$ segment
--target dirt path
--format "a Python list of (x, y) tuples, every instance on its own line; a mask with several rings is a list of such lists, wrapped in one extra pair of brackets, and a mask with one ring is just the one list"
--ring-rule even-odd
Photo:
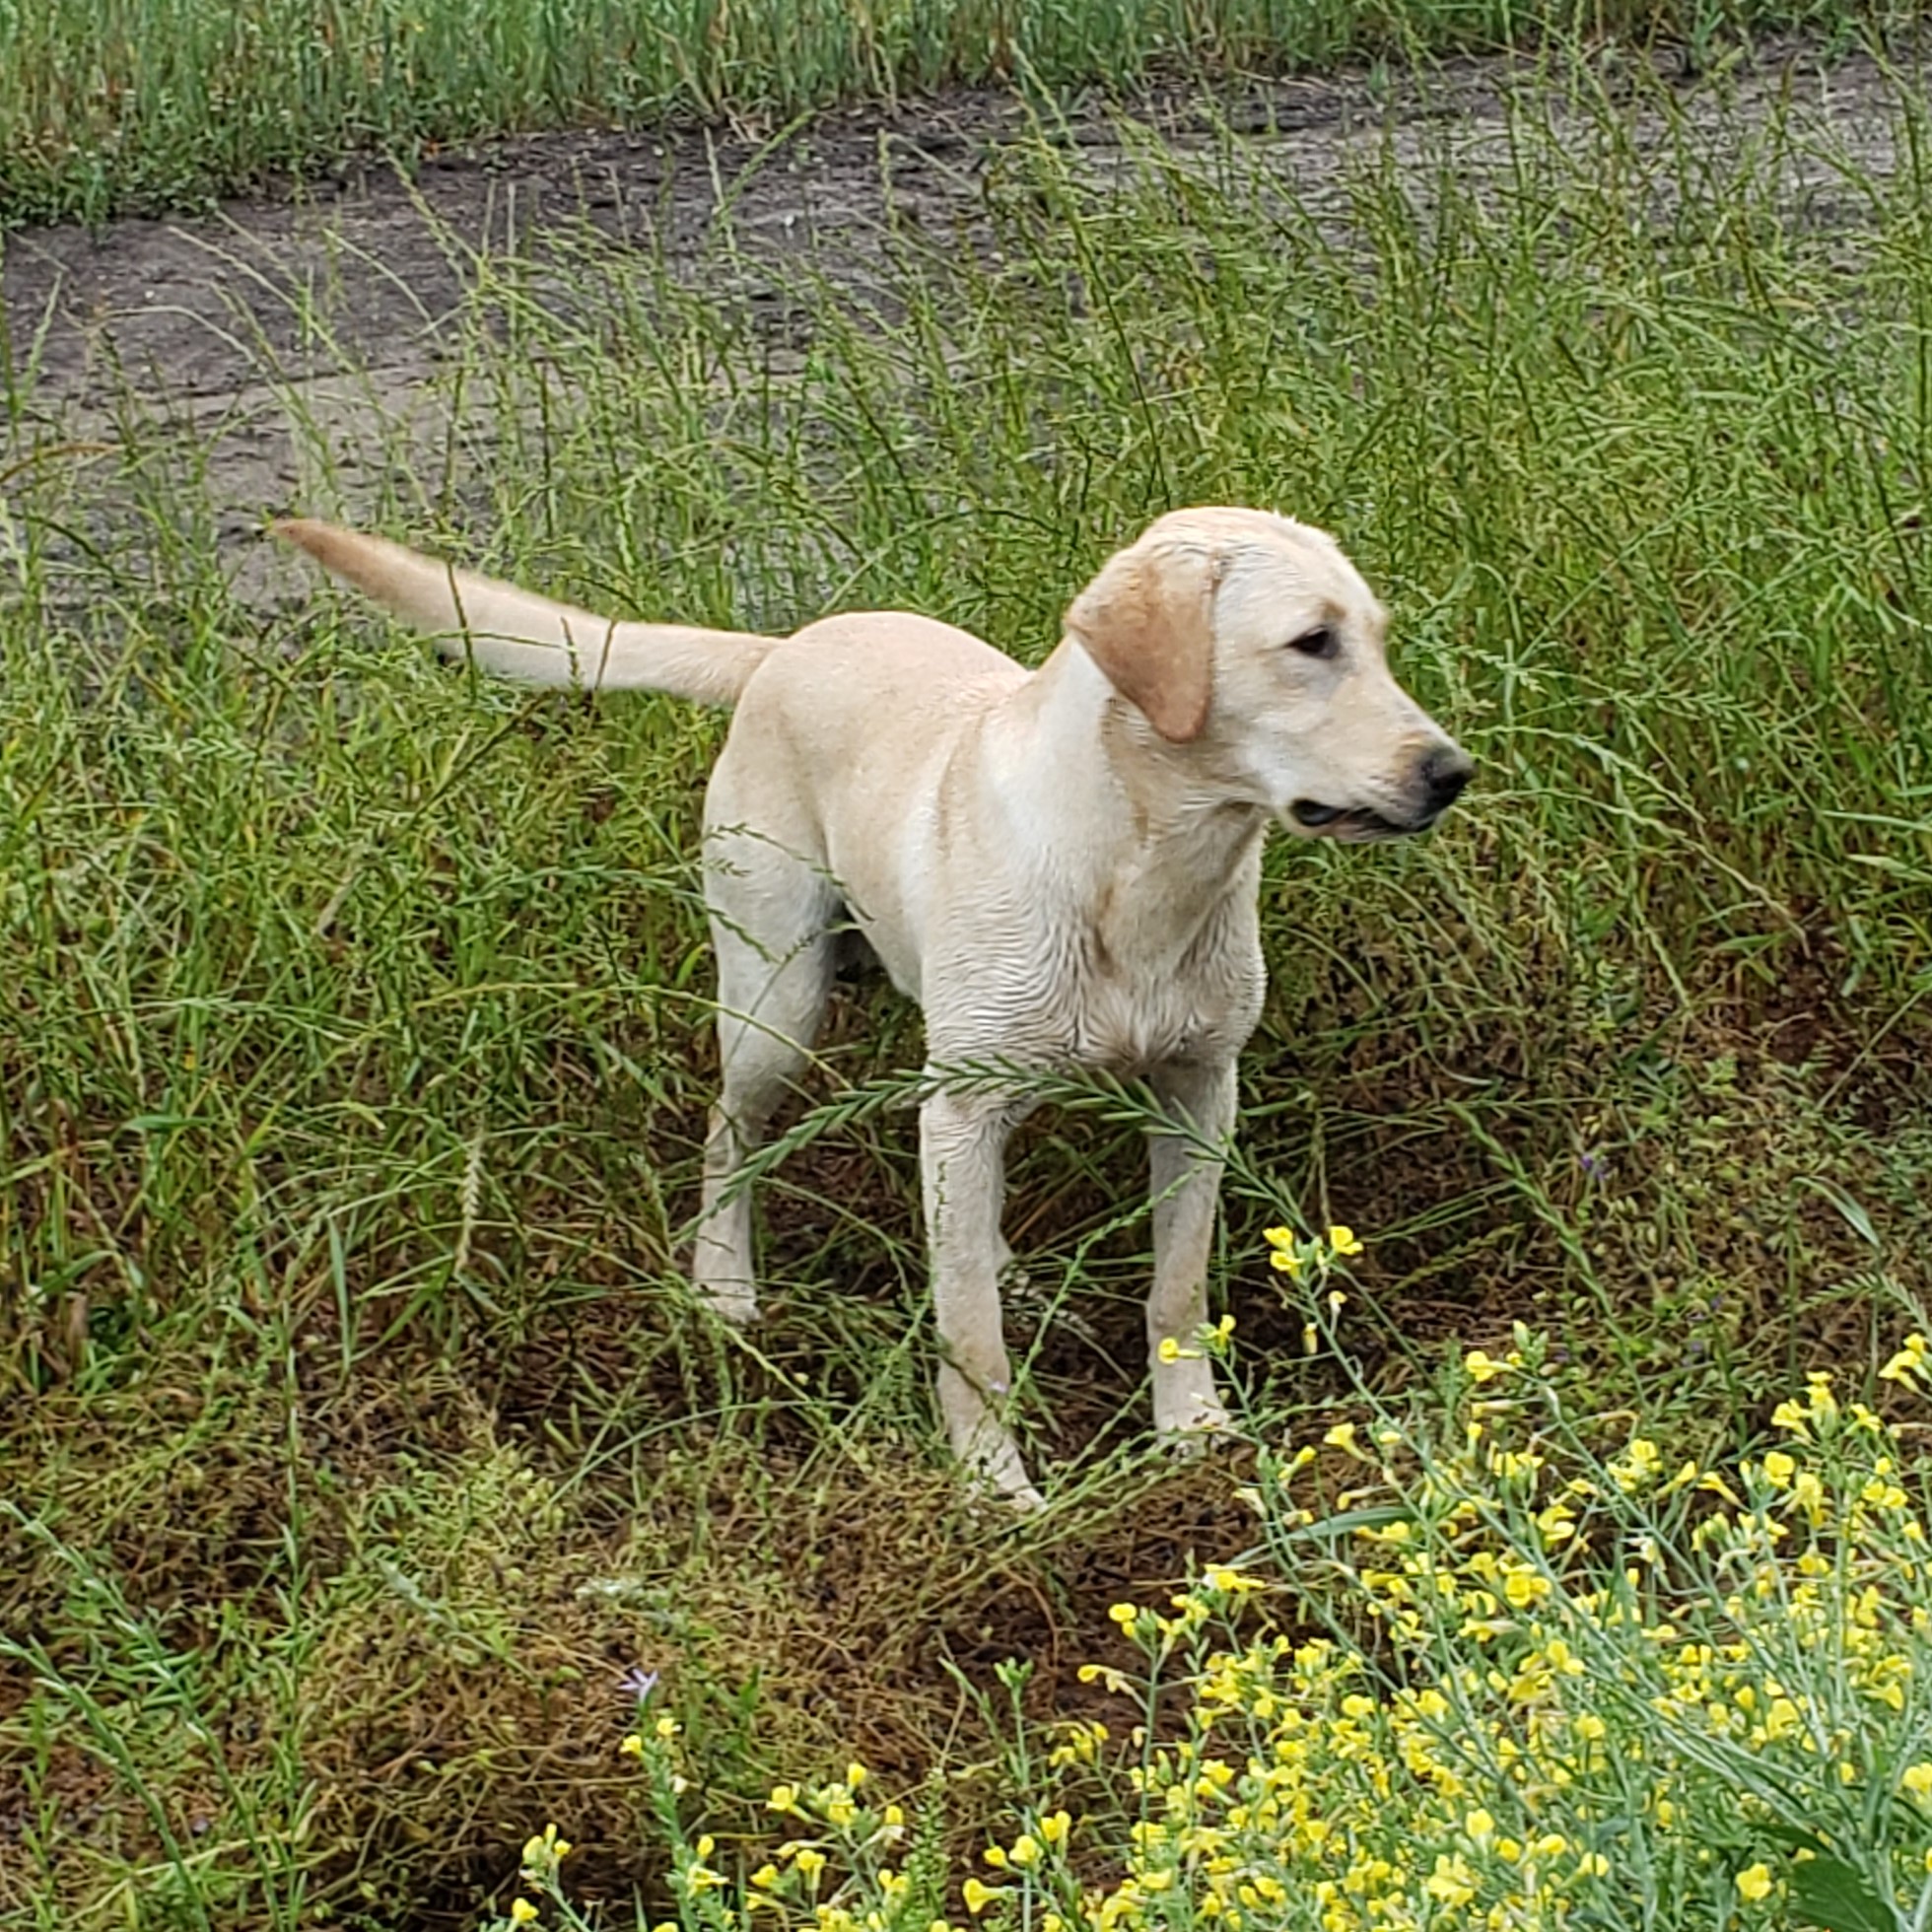
[[(412, 185), (378, 166), (348, 171), (329, 188), (228, 206), (205, 220), (122, 222), (96, 236), (71, 227), (24, 232), (7, 241), (0, 275), (18, 405), (0, 440), (0, 466), (62, 439), (114, 437), (117, 411), (163, 412), (175, 434), (194, 440), (226, 540), (247, 539), (264, 514), (299, 501), (313, 476), (300, 445), (318, 434), (349, 447), (370, 412), (405, 421), (422, 408), (463, 288), (465, 249), (543, 251), (548, 238), (589, 225), (617, 245), (661, 251), (674, 270), (695, 270), (725, 204), (738, 245), (729, 271), (752, 300), (783, 259), (809, 255), (838, 274), (861, 278), (885, 214), (946, 234), (981, 208), (988, 165), (1027, 124), (1009, 98), (960, 94), (892, 112), (843, 111), (777, 141), (703, 132), (533, 136), (429, 162)], [(1305, 200), (1339, 199), (1346, 165), (1393, 129), (1399, 158), (1413, 168), (1447, 145), (1462, 169), (1485, 172), (1503, 165), (1508, 68), (1475, 60), (1448, 67), (1427, 89), (1376, 90), (1363, 76), (1248, 88), (1220, 104), (1256, 162)], [(1719, 85), (1679, 86), (1692, 120), (1741, 141), (1787, 85), (1819, 143), (1878, 176), (1894, 168), (1891, 87), (1863, 55), (1828, 64), (1797, 44), (1772, 47)], [(1782, 162), (1793, 220), (1841, 226), (1856, 198), (1838, 163), (1792, 154)], [(1107, 114), (1076, 114), (1069, 131), (1089, 166), (1102, 171), (1122, 155)], [(1148, 101), (1141, 116), (1179, 143), (1206, 143), (1199, 116), (1179, 95)], [(1662, 141), (1661, 118), (1639, 116), (1639, 141)]]
[[(120, 222), (98, 236), (71, 226), (20, 233), (8, 242), (0, 275), (17, 359), (43, 316), (49, 321), (34, 364), (38, 395), (49, 404), (117, 387), (116, 369), (139, 389), (180, 397), (235, 393), (259, 377), (258, 356), (238, 339), (238, 308), (289, 375), (320, 375), (339, 357), (304, 338), (299, 318), (311, 305), (329, 312), (340, 348), (370, 368), (408, 367), (460, 297), (460, 276), (439, 228), (469, 248), (533, 251), (550, 232), (586, 222), (618, 242), (660, 248), (674, 265), (696, 259), (724, 200), (747, 257), (848, 250), (892, 208), (901, 218), (946, 228), (977, 205), (987, 160), (1026, 127), (1022, 110), (1006, 98), (962, 93), (891, 114), (868, 108), (825, 116), (793, 137), (764, 141), (702, 130), (650, 134), (587, 133), (522, 137), (426, 162), (412, 184), (380, 165), (351, 169), (333, 185), (293, 197), (231, 204), (203, 220)], [(1319, 181), (1381, 123), (1377, 105), (1359, 81), (1285, 84), (1231, 104), (1234, 121), (1263, 133), (1297, 178)], [(1489, 75), (1474, 66), (1451, 77), (1448, 92), (1474, 124), (1494, 124), (1502, 103)], [(1104, 115), (1076, 119), (1073, 138), (1098, 151), (1114, 145)], [(1184, 103), (1154, 102), (1151, 119), (1187, 131)]]

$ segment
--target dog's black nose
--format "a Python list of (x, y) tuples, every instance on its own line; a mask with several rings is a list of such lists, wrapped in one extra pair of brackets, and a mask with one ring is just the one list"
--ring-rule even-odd
[(1434, 816), (1446, 811), (1463, 793), (1473, 774), (1473, 760), (1457, 747), (1444, 746), (1431, 751), (1423, 761), (1420, 770), (1428, 814)]

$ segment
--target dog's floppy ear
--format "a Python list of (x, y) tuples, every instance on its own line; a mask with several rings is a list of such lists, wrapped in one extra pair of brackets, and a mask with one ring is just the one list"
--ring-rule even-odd
[(1177, 547), (1154, 550), (1138, 544), (1115, 555), (1071, 604), (1065, 626), (1123, 696), (1138, 708), (1161, 737), (1176, 744), (1198, 739), (1208, 720), (1212, 680), (1212, 599), (1219, 573), (1208, 553)]

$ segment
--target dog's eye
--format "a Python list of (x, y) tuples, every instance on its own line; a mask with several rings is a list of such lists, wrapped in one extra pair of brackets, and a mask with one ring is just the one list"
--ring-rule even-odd
[(1307, 632), (1290, 641), (1289, 649), (1303, 656), (1320, 659), (1332, 659), (1340, 654), (1340, 640), (1333, 627), (1323, 626)]

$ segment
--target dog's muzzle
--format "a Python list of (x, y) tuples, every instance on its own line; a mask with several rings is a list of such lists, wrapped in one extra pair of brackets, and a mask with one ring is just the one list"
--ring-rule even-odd
[(1473, 760), (1458, 746), (1443, 745), (1432, 749), (1421, 761), (1415, 772), (1416, 807), (1411, 815), (1399, 819), (1370, 808), (1334, 806), (1312, 799), (1294, 800), (1289, 807), (1289, 814), (1300, 828), (1314, 835), (1353, 842), (1403, 837), (1426, 830), (1461, 796), (1474, 772)]

